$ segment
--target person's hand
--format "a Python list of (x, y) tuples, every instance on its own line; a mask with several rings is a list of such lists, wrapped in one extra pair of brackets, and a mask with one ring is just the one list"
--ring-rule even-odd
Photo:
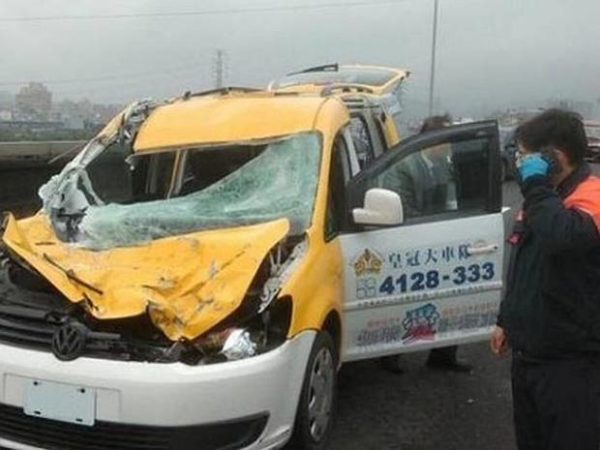
[(535, 153), (524, 156), (519, 162), (518, 168), (520, 175), (521, 181), (524, 182), (528, 179), (534, 176), (548, 176), (551, 168), (550, 162), (540, 153)]
[(501, 356), (505, 354), (508, 348), (508, 343), (504, 329), (496, 325), (493, 331), (490, 342), (491, 352), (498, 356)]

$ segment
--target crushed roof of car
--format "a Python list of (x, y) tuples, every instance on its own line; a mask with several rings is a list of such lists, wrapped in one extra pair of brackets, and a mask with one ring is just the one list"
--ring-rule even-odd
[[(136, 153), (164, 148), (260, 140), (313, 130), (318, 127), (318, 117), (323, 105), (329, 99), (317, 96), (297, 95), (280, 95), (264, 91), (225, 94), (221, 95), (190, 96), (156, 107), (140, 128), (134, 146)], [(344, 108), (341, 102), (337, 108)]]
[(386, 93), (401, 81), (409, 76), (410, 72), (405, 70), (387, 67), (360, 65), (344, 65), (333, 64), (310, 68), (297, 72), (291, 73), (270, 83), (269, 90), (276, 91), (291, 91), (314, 92), (328, 86), (343, 88), (354, 88), (367, 93), (378, 94)]

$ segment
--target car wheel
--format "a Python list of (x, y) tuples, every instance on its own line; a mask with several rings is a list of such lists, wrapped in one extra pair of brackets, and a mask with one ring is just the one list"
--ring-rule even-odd
[(333, 340), (328, 332), (320, 332), (316, 338), (309, 357), (298, 407), (294, 430), (290, 441), (285, 448), (289, 450), (321, 450), (325, 449), (332, 428), (337, 396), (337, 354)]

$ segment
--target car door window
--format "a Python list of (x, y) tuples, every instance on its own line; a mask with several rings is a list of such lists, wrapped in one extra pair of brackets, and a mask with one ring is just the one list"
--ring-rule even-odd
[[(390, 151), (394, 156), (387, 155), (365, 178), (362, 192), (375, 187), (387, 189), (398, 193), (402, 199), (405, 219), (409, 222), (439, 220), (453, 216), (486, 213), (494, 197), (498, 197), (492, 178), (495, 176), (495, 170), (490, 170), (497, 162), (498, 155), (492, 150), (497, 147), (497, 135), (492, 134), (484, 136), (468, 133), (468, 128), (461, 135), (460, 128), (454, 135), (451, 129), (445, 130), (446, 137), (439, 139), (431, 139), (429, 145), (426, 134), (415, 138), (422, 142), (414, 146), (403, 144)], [(427, 134), (438, 135), (434, 132)]]
[(444, 143), (431, 146), (400, 159), (372, 179), (371, 187), (377, 186), (397, 192), (402, 198), (406, 218), (424, 217), (451, 211), (472, 211), (485, 209), (489, 182), (489, 158), (488, 143), (484, 138), (451, 143)]

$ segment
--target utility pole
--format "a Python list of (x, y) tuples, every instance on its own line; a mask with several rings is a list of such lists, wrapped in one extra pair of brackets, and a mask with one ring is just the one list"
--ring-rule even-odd
[(225, 59), (225, 52), (221, 49), (217, 49), (214, 58), (213, 65), (213, 69), (215, 88), (219, 89), (224, 86)]
[(436, 55), (437, 39), (438, 17), (439, 0), (434, 0), (433, 27), (432, 43), (431, 60), (430, 80), (429, 97), (429, 107), (428, 112), (429, 116), (433, 116), (434, 105), (435, 83)]

